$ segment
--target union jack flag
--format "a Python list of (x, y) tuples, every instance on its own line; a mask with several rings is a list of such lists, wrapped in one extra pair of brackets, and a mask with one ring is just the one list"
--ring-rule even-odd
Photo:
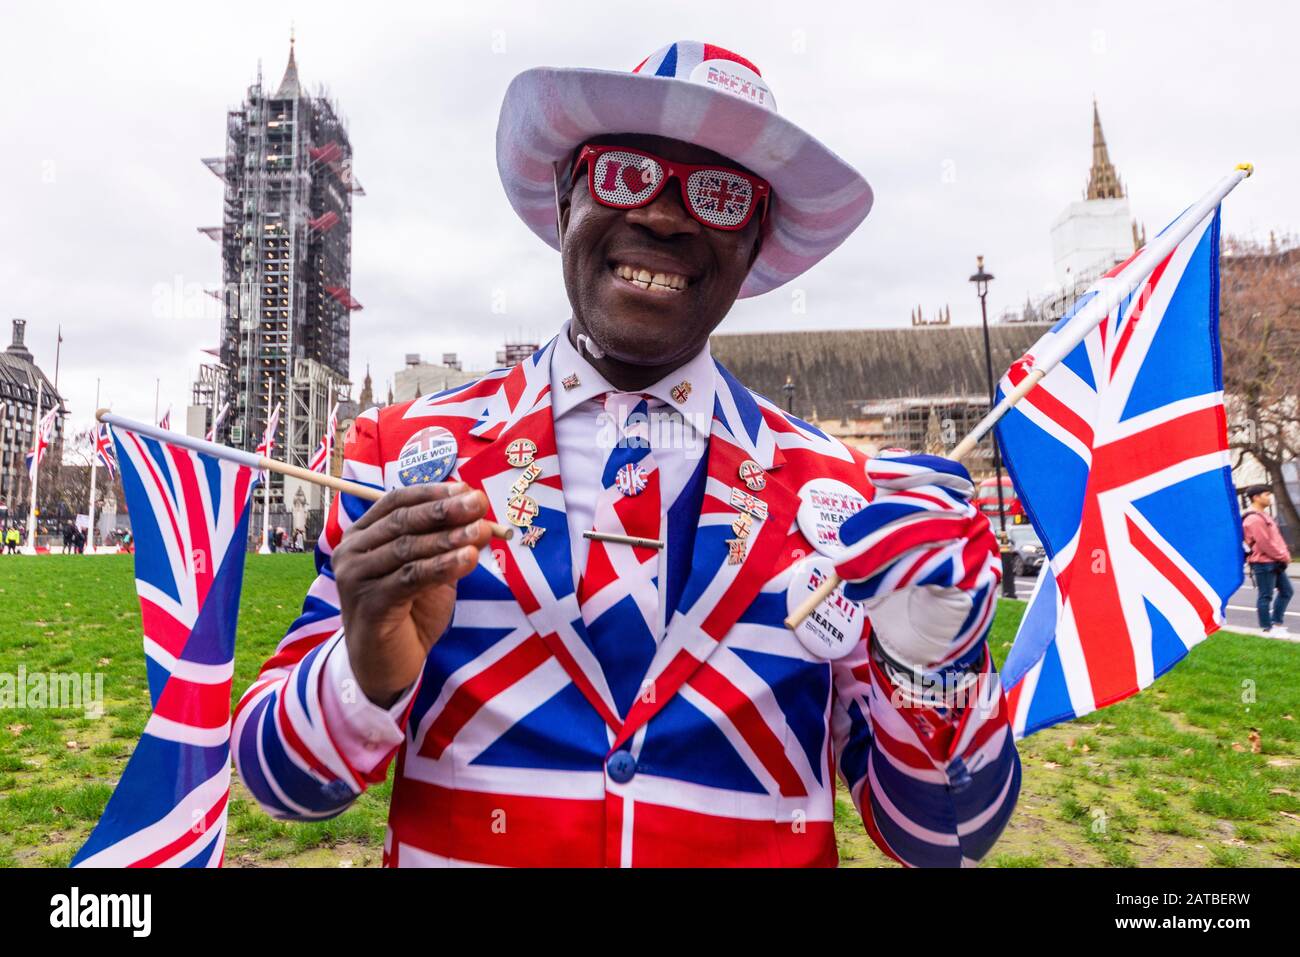
[(34, 479), (37, 471), (44, 458), (51, 441), (58, 409), (57, 405), (52, 408), (42, 417), (36, 430), (35, 443), (33, 449), (26, 453), (25, 460), (30, 481)]
[[(1049, 556), (1032, 595), (1015, 642), (1002, 671), (1017, 737), (1128, 698), (1181, 660), (1192, 646), (1222, 626), (1225, 604), (1242, 583), (1241, 530), (1228, 457), (1218, 326), (1219, 213), (1216, 208), (1158, 265), (1146, 280), (999, 422), (998, 433), (1014, 484)], [(1088, 300), (1099, 293), (1094, 288), (1008, 372), (1000, 387), (1004, 393), (1021, 381)], [(1121, 278), (1132, 258), (1106, 275)]]
[[(267, 424), (262, 441), (256, 447), (255, 454), (261, 457), (272, 458), (281, 409), (281, 403), (277, 403)], [(268, 478), (264, 469), (260, 474), (263, 482)]]
[(226, 418), (232, 404), (228, 400), (219, 412), (215, 418), (211, 427), (206, 434), (205, 439), (210, 442), (217, 442), (217, 435)]
[(230, 699), (236, 626), (243, 570), (250, 497), (256, 478), (255, 468), (213, 458), (125, 430), (114, 432), (135, 541), (135, 576), (140, 603), (152, 713), (118, 785), (87, 842), (71, 861), (74, 867), (215, 867), (221, 864), (225, 840), (230, 774)]
[(337, 418), (338, 404), (336, 403), (331, 410), (328, 424), (320, 443), (309, 464), (310, 471), (327, 474), (329, 470), (333, 452), (335, 435), (337, 430)]
[(106, 470), (110, 478), (115, 477), (117, 470), (117, 466), (112, 447), (113, 440), (110, 429), (106, 423), (101, 423), (95, 433), (95, 454), (98, 465)]

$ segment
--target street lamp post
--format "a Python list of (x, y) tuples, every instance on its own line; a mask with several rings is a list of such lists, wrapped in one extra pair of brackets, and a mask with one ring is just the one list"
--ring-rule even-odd
[(795, 386), (791, 375), (788, 374), (785, 383), (782, 388), (786, 398), (787, 413), (793, 415), (792, 405)]
[[(1006, 528), (1006, 522), (1000, 453), (996, 430), (991, 433), (996, 480), (999, 526), (998, 537), (1003, 568), (1002, 583), (1002, 593), (1004, 597), (1016, 598), (1011, 547)], [(984, 269), (984, 256), (978, 255), (977, 260), (977, 272), (969, 277), (974, 284), (981, 304), (984, 347), (989, 408), (992, 409), (995, 403), (995, 386), (991, 353), (991, 345), (986, 300), (989, 282), (995, 277)]]

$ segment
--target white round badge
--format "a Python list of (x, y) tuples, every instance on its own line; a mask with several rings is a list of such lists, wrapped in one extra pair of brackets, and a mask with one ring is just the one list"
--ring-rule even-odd
[(423, 429), (416, 433), (404, 444), (397, 462), (398, 479), (406, 486), (442, 481), (451, 473), (457, 458), (457, 445), (455, 437), (445, 428), (435, 426)]
[[(841, 584), (794, 629), (794, 634), (806, 650), (818, 658), (825, 660), (836, 660), (850, 653), (862, 638), (866, 613), (861, 605), (846, 598)], [(814, 555), (801, 560), (792, 567), (790, 583), (787, 592), (787, 614), (791, 614), (833, 571), (833, 562), (824, 556)]]
[(834, 557), (843, 547), (838, 530), (845, 520), (859, 511), (868, 504), (868, 499), (845, 482), (832, 479), (817, 479), (805, 483), (798, 492), (800, 503), (796, 518), (800, 531), (818, 553)]

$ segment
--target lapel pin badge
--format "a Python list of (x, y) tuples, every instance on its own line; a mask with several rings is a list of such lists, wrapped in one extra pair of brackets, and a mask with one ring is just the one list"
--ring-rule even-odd
[(644, 467), (636, 463), (629, 463), (618, 470), (615, 476), (615, 486), (622, 495), (630, 497), (638, 495), (645, 490), (648, 484), (648, 476)]
[(529, 438), (518, 438), (510, 442), (506, 448), (506, 459), (508, 464), (513, 467), (525, 467), (533, 463), (537, 450), (537, 444)]
[(727, 540), (728, 551), (727, 560), (728, 565), (738, 565), (743, 562), (746, 554), (746, 541), (742, 538), (736, 538)]
[(531, 525), (520, 540), (522, 545), (531, 549), (535, 547), (538, 541), (545, 532), (545, 528), (537, 525)]
[(766, 521), (768, 514), (768, 505), (752, 495), (733, 487), (730, 491), (730, 506), (746, 513), (761, 521)]
[(691, 393), (692, 387), (690, 381), (684, 380), (671, 388), (670, 394), (674, 402), (681, 404), (685, 402)]
[(570, 391), (576, 388), (580, 385), (580, 379), (576, 373), (572, 373), (562, 378), (562, 386), (566, 391)]
[(515, 480), (510, 489), (510, 499), (523, 495), (534, 481), (541, 476), (542, 468), (534, 461), (527, 466), (522, 474)]
[(526, 495), (521, 495), (510, 500), (506, 508), (506, 516), (510, 523), (518, 527), (524, 528), (532, 525), (533, 519), (539, 514), (539, 506), (534, 499)]
[(755, 460), (747, 459), (739, 465), (738, 474), (748, 489), (755, 492), (762, 491), (766, 485), (766, 477), (763, 469)]

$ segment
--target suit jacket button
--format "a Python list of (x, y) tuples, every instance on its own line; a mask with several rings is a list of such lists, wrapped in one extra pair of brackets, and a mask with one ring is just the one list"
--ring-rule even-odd
[(616, 783), (623, 784), (631, 780), (637, 772), (637, 763), (634, 757), (626, 750), (620, 750), (611, 756), (607, 762), (607, 771), (610, 778)]

